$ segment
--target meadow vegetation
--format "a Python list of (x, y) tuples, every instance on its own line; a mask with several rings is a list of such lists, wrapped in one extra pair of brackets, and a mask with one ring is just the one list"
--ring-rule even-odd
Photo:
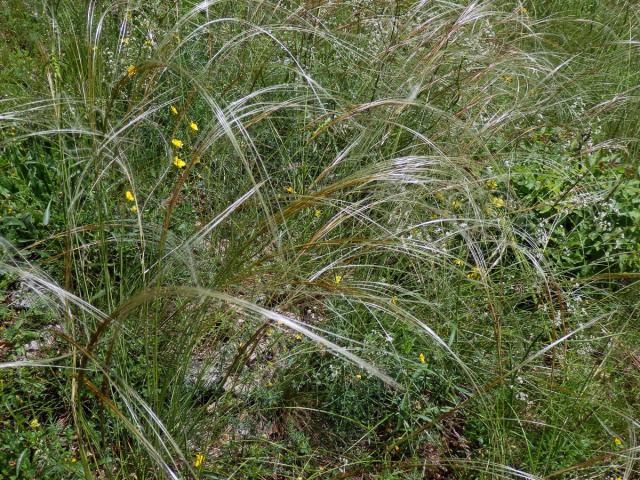
[(0, 479), (486, 479), (630, 479), (639, 478), (640, 322), (638, 303), (640, 265), (640, 11), (632, 0), (203, 0), (144, 1), (1, 0), (0, 23)]

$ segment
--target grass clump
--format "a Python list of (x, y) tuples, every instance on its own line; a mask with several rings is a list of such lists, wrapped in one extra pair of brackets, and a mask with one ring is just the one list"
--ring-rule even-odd
[(0, 76), (6, 94), (0, 110), (0, 272), (4, 300), (0, 312), (1, 472), (6, 478), (632, 478), (637, 474), (635, 432), (638, 405), (637, 250), (637, 51), (638, 17), (630, 2), (593, 3), (573, 2), (351, 2), (88, 2), (8, 2), (1, 54), (11, 73)]

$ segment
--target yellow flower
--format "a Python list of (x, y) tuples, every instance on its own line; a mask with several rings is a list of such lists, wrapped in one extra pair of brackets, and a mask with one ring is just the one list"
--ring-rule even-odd
[(355, 376), (356, 380), (360, 380), (362, 379), (362, 375), (360, 374), (356, 374)]
[(173, 105), (171, 105), (170, 108), (170, 112), (174, 115), (178, 115), (178, 111), (176, 107)]
[(196, 122), (192, 121), (191, 121), (189, 125), (192, 130), (194, 131), (198, 131), (198, 126)]
[(201, 163), (201, 157), (199, 155), (195, 155), (193, 159), (193, 164), (196, 165)]
[(183, 143), (181, 140), (174, 138), (171, 141), (172, 145), (176, 147), (177, 148), (181, 148), (183, 147)]
[(194, 466), (197, 468), (201, 467), (205, 460), (205, 456), (201, 453), (197, 453), (195, 456), (194, 462)]
[(528, 9), (525, 7), (519, 7), (521, 8), (517, 11), (521, 14), (526, 15), (528, 13)]
[(503, 199), (500, 197), (492, 196), (491, 198), (491, 202), (495, 207), (500, 208), (504, 207), (505, 203), (504, 199)]
[(136, 205), (133, 205), (130, 209), (130, 210), (132, 213), (136, 213), (138, 210)]
[(398, 301), (398, 300), (397, 296), (392, 296), (390, 300), (390, 303), (393, 305), (397, 305)]
[(77, 458), (75, 457), (71, 457), (70, 460), (71, 463), (75, 463), (77, 462)]
[(299, 341), (303, 339), (303, 335), (301, 333), (297, 333), (294, 338)]
[(426, 363), (426, 359), (424, 354), (422, 353), (419, 354), (419, 359), (421, 364), (425, 364)]
[(321, 210), (317, 209), (314, 211), (314, 215), (317, 219), (318, 218), (321, 216)]
[(131, 202), (135, 200), (135, 198), (132, 192), (130, 191), (126, 191), (125, 194), (126, 200)]
[(467, 278), (474, 280), (477, 280), (481, 278), (480, 271), (479, 267), (475, 266), (474, 266), (471, 271), (467, 274)]
[(451, 203), (451, 206), (453, 210), (458, 210), (462, 206), (461, 202), (457, 200), (453, 200)]
[(513, 81), (513, 76), (509, 75), (505, 75), (501, 78), (508, 83), (514, 82)]
[(287, 186), (285, 189), (286, 192), (290, 194), (296, 193), (295, 192), (295, 191), (293, 187), (291, 186)]
[(461, 267), (465, 265), (465, 262), (462, 260), (458, 258), (457, 258), (455, 259), (454, 259), (453, 263), (458, 266)]
[(180, 169), (185, 167), (186, 166), (186, 162), (181, 159), (177, 156), (174, 156), (173, 165)]
[(127, 68), (127, 75), (130, 77), (134, 76), (137, 72), (137, 69), (135, 65), (129, 65)]
[(29, 425), (32, 429), (36, 429), (40, 427), (40, 425), (39, 421), (35, 418), (34, 419), (33, 418), (29, 424)]
[(614, 437), (613, 441), (616, 446), (621, 446), (623, 442), (622, 441), (619, 437)]
[(122, 40), (122, 44), (127, 45), (128, 45), (130, 40), (129, 37), (124, 37)]
[(498, 185), (495, 179), (491, 179), (486, 182), (487, 189), (494, 190), (496, 189)]
[(335, 284), (338, 285), (342, 280), (342, 276), (337, 274), (336, 273), (334, 280)]

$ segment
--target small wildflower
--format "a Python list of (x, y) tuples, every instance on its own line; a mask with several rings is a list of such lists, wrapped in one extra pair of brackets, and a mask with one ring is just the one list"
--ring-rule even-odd
[(512, 83), (513, 81), (513, 76), (509, 75), (505, 75), (502, 77), (504, 81), (508, 83)]
[(491, 201), (491, 202), (495, 207), (500, 208), (504, 207), (505, 203), (504, 199), (500, 197), (492, 196)]
[(291, 186), (287, 186), (285, 189), (286, 192), (290, 194), (296, 193), (295, 192), (295, 191), (293, 187)]
[(493, 190), (497, 189), (497, 187), (498, 185), (496, 180), (494, 179), (490, 179), (485, 184), (488, 189)]
[(199, 155), (195, 155), (193, 159), (193, 163), (194, 165), (202, 163), (201, 162), (201, 157)]
[(467, 274), (467, 278), (474, 280), (476, 280), (480, 279), (481, 275), (480, 274), (480, 269), (476, 266), (474, 266), (471, 271)]
[(460, 209), (462, 205), (460, 201), (456, 200), (453, 200), (451, 203), (451, 208), (454, 210), (458, 210)]
[(192, 130), (194, 131), (198, 131), (198, 126), (196, 122), (192, 121), (191, 121), (189, 125)]
[(132, 205), (134, 206), (130, 207), (130, 211), (133, 213), (137, 213), (138, 209), (136, 205)]
[(186, 166), (186, 162), (178, 157), (179, 156), (174, 156), (173, 165), (174, 165), (179, 169), (183, 168)]
[(462, 267), (466, 264), (465, 263), (462, 259), (457, 258), (452, 262), (457, 266)]
[(420, 353), (419, 356), (419, 360), (421, 364), (425, 364), (426, 363), (426, 359), (424, 354), (422, 353)]
[(297, 333), (294, 338), (299, 341), (301, 341), (303, 339), (303, 335), (299, 333)]
[(128, 77), (132, 77), (137, 73), (137, 69), (135, 65), (129, 65), (127, 68), (127, 75)]
[(126, 190), (125, 195), (126, 200), (131, 202), (135, 200), (135, 198), (132, 192), (131, 191), (127, 191)]
[(40, 425), (39, 421), (35, 418), (34, 419), (33, 418), (29, 424), (29, 426), (33, 429), (37, 429), (41, 426)]
[(201, 453), (197, 453), (195, 456), (194, 463), (194, 467), (199, 468), (203, 464), (205, 460), (205, 456)]
[(75, 463), (77, 462), (77, 458), (75, 457), (71, 457), (70, 459), (70, 463)]
[(524, 15), (528, 14), (528, 9), (525, 7), (520, 7), (518, 11), (519, 13)]
[(129, 37), (124, 37), (122, 40), (122, 44), (127, 45), (128, 45), (130, 40)]
[(390, 300), (390, 303), (393, 305), (397, 305), (398, 301), (398, 300), (397, 296), (392, 296)]
[(336, 273), (334, 280), (335, 284), (338, 285), (339, 285), (342, 280), (342, 276), (337, 274)]
[(183, 143), (181, 140), (174, 138), (171, 141), (172, 145), (176, 147), (177, 148), (181, 148), (183, 147)]
[(617, 437), (614, 437), (613, 441), (615, 445), (615, 446), (619, 447), (622, 446), (622, 442), (621, 438)]
[(321, 210), (317, 209), (315, 209), (314, 214), (315, 217), (318, 218), (321, 216)]
[(170, 108), (170, 112), (174, 115), (178, 115), (178, 111), (176, 107), (177, 106), (171, 105)]
[(360, 374), (356, 374), (355, 376), (356, 380), (360, 380), (362, 379), (362, 375)]

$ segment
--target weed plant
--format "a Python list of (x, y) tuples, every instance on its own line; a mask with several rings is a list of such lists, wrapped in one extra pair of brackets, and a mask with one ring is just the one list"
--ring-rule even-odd
[(0, 280), (4, 301), (0, 308), (0, 477), (5, 478), (380, 478), (637, 478), (640, 342), (636, 304), (640, 237), (639, 129), (640, 19), (632, 1), (372, 1), (368, 0), (108, 2), (5, 0), (2, 19), (0, 130)]

